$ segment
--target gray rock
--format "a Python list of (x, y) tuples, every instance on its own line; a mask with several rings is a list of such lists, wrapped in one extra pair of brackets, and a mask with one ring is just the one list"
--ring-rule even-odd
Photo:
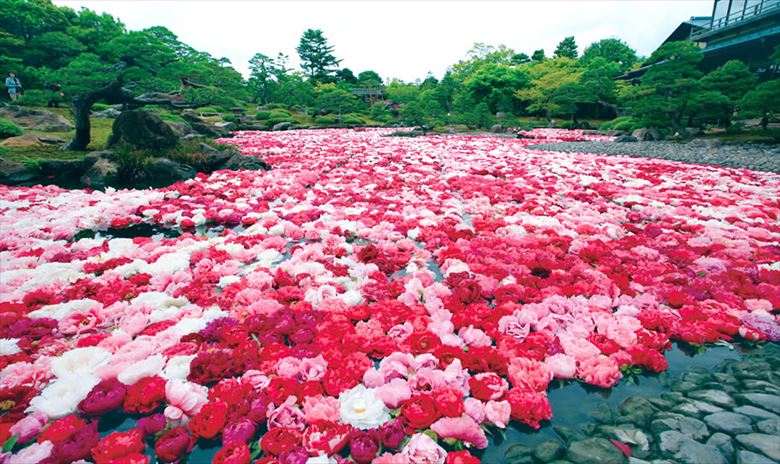
[(245, 155), (236, 152), (222, 167), (222, 169), (239, 170), (270, 170), (271, 166), (257, 156)]
[(756, 424), (756, 428), (761, 432), (769, 434), (780, 435), (780, 420), (776, 419), (768, 419), (760, 421)]
[(205, 143), (199, 143), (196, 147), (198, 151), (206, 153), (212, 153), (220, 151), (218, 150), (212, 146)]
[(693, 440), (689, 440), (683, 442), (679, 450), (673, 457), (681, 463), (688, 464), (700, 464), (704, 463), (711, 464), (726, 464), (727, 460), (716, 446), (704, 445)]
[(706, 424), (700, 420), (678, 414), (674, 414), (662, 418), (651, 421), (650, 429), (657, 434), (669, 430), (677, 431), (696, 440), (709, 436), (710, 433)]
[(724, 409), (720, 407), (704, 401), (692, 400), (691, 403), (699, 412), (705, 415), (724, 411)]
[(767, 381), (761, 380), (747, 379), (743, 381), (743, 385), (745, 389), (754, 390), (762, 390), (770, 394), (780, 394), (780, 386)]
[(750, 419), (743, 415), (731, 412), (720, 412), (703, 417), (704, 421), (711, 429), (724, 432), (732, 435), (739, 434), (749, 433), (753, 431)]
[(735, 395), (738, 401), (752, 405), (775, 413), (780, 415), (780, 396), (761, 393), (747, 393), (745, 394)]
[(627, 134), (623, 131), (619, 130), (607, 130), (605, 134), (608, 136), (616, 137), (625, 135)]
[(618, 407), (618, 410), (622, 417), (616, 419), (621, 422), (628, 422), (643, 427), (646, 425), (657, 410), (657, 408), (645, 398), (634, 396), (626, 398)]
[(214, 126), (219, 129), (222, 129), (229, 132), (237, 130), (238, 126), (235, 123), (227, 121), (224, 121), (216, 123), (215, 122)]
[(554, 440), (547, 440), (536, 446), (534, 451), (534, 455), (540, 462), (547, 463), (559, 458), (565, 453), (565, 448), (558, 442)]
[(506, 130), (504, 126), (500, 124), (495, 124), (490, 128), (490, 132), (492, 133), (501, 134), (499, 133), (504, 133)]
[(118, 166), (114, 162), (104, 158), (98, 158), (86, 171), (82, 176), (80, 180), (83, 185), (93, 188), (104, 188), (107, 186), (116, 185), (118, 178)]
[(168, 124), (155, 114), (148, 111), (139, 110), (123, 111), (113, 124), (111, 135), (108, 142), (109, 148), (122, 144), (127, 144), (133, 147), (159, 150), (172, 148), (178, 143), (178, 138)]
[(201, 134), (197, 133), (193, 133), (185, 135), (182, 138), (182, 140), (186, 140), (201, 139), (205, 138), (205, 136)]
[(655, 128), (642, 128), (633, 130), (632, 135), (641, 141), (652, 141), (661, 140), (662, 136), (659, 130)]
[(630, 135), (622, 135), (613, 140), (615, 141), (613, 142), (622, 143), (632, 143), (637, 142), (640, 140), (638, 138)]
[(699, 390), (689, 392), (688, 395), (691, 398), (701, 400), (725, 408), (732, 408), (736, 406), (735, 402), (729, 395), (722, 391), (718, 390)]
[(64, 117), (56, 113), (46, 110), (29, 108), (16, 105), (9, 105), (0, 107), (0, 118), (9, 120), (20, 126), (24, 129), (48, 132), (66, 132), (74, 129), (74, 125)]
[(57, 184), (76, 184), (78, 180), (85, 172), (88, 167), (92, 164), (83, 160), (68, 160), (52, 159), (42, 161), (39, 165), (41, 180), (48, 183), (51, 182)]
[(94, 118), (103, 119), (112, 119), (118, 117), (122, 112), (118, 110), (113, 108), (109, 108), (102, 111), (95, 112), (90, 115)]
[(585, 439), (572, 442), (567, 452), (566, 457), (573, 462), (580, 464), (623, 464), (628, 462), (628, 458), (608, 440), (603, 438), (587, 438)]
[(194, 168), (186, 164), (176, 162), (166, 158), (152, 158), (147, 164), (145, 168), (148, 175), (149, 184), (154, 187), (166, 186), (179, 181), (193, 178), (197, 173)]
[(31, 181), (37, 177), (37, 172), (33, 169), (20, 163), (11, 162), (0, 159), (0, 183), (10, 185), (20, 185)]
[(751, 451), (743, 450), (739, 450), (736, 454), (736, 464), (776, 464), (776, 462), (762, 455), (755, 453)]
[(704, 445), (681, 433), (676, 431), (667, 431), (661, 433), (659, 437), (661, 452), (666, 456), (680, 462), (688, 464), (699, 464), (703, 463), (712, 464), (726, 464), (726, 459), (716, 446)]
[(679, 451), (682, 444), (685, 440), (690, 440), (692, 439), (676, 430), (670, 430), (659, 433), (658, 439), (659, 437), (659, 450), (666, 456), (672, 456)]
[(745, 405), (734, 408), (733, 412), (746, 416), (755, 421), (767, 419), (780, 419), (778, 415), (762, 409), (753, 406)]
[(762, 454), (776, 461), (780, 461), (780, 440), (779, 436), (760, 433), (751, 433), (749, 434), (739, 435), (735, 436), (738, 443), (749, 450)]
[(534, 457), (533, 455), (534, 451), (531, 447), (521, 444), (517, 444), (509, 447), (505, 452), (505, 458), (508, 464), (532, 464)]
[(272, 129), (274, 131), (284, 131), (289, 129), (293, 126), (291, 122), (280, 122), (276, 124), (275, 124)]
[(719, 449), (724, 456), (729, 460), (733, 457), (735, 449), (734, 447), (732, 438), (724, 433), (715, 433), (707, 440), (706, 444), (709, 446), (713, 446)]

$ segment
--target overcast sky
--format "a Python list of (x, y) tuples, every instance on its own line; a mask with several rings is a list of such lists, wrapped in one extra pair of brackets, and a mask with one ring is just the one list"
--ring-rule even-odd
[(78, 9), (83, 6), (118, 17), (131, 31), (161, 24), (173, 31), (185, 43), (218, 57), (228, 57), (235, 68), (247, 75), (247, 62), (257, 51), (273, 57), (280, 51), (289, 55), (294, 66), (299, 62), (295, 49), (302, 33), (307, 28), (322, 29), (343, 67), (349, 68), (356, 74), (370, 68), (384, 78), (395, 77), (408, 81), (423, 78), (430, 71), (439, 78), (448, 67), (462, 58), (473, 43), (502, 44), (529, 55), (536, 49), (543, 48), (549, 56), (563, 36), (574, 35), (581, 51), (591, 42), (608, 37), (620, 37), (642, 55), (648, 55), (683, 21), (692, 16), (710, 16), (712, 0), (514, 1), (315, 1), (223, 1), (55, 0), (54, 3)]

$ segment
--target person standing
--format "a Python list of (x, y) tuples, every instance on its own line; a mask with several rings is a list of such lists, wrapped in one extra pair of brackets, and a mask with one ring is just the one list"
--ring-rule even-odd
[(22, 86), (20, 81), (13, 72), (9, 72), (5, 80), (5, 85), (7, 89), (11, 101), (15, 101), (19, 99), (22, 94)]

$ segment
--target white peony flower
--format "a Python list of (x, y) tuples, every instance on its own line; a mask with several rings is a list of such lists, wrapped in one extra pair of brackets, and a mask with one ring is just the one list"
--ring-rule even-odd
[(101, 379), (91, 375), (74, 375), (59, 378), (48, 384), (43, 390), (40, 395), (32, 399), (28, 408), (27, 412), (39, 411), (51, 419), (56, 419), (61, 418), (76, 411), (78, 405)]
[(19, 339), (0, 338), (0, 356), (6, 356), (16, 354), (22, 351), (21, 350), (18, 345)]
[(85, 347), (73, 349), (52, 360), (51, 365), (51, 370), (54, 375), (61, 378), (64, 377), (92, 376), (98, 369), (108, 364), (111, 357), (111, 353), (104, 349), (96, 347)]
[(147, 377), (156, 376), (161, 372), (165, 364), (165, 360), (163, 356), (158, 354), (139, 361), (131, 365), (118, 374), (117, 379), (125, 385), (133, 385), (141, 379)]
[(377, 397), (374, 389), (370, 389), (361, 384), (351, 389), (343, 392), (339, 396), (341, 421), (363, 430), (374, 428), (390, 420), (390, 416), (389, 411), (382, 400)]
[(169, 359), (161, 375), (163, 378), (171, 380), (176, 379), (185, 380), (188, 376), (190, 372), (190, 364), (195, 355), (188, 356), (176, 356)]

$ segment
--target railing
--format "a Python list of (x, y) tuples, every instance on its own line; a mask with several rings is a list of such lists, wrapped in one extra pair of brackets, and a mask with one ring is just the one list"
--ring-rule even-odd
[(710, 28), (695, 35), (700, 36), (706, 34), (711, 31), (734, 25), (739, 22), (774, 12), (780, 9), (780, 0), (764, 0), (759, 3), (748, 6), (740, 10), (733, 11), (729, 11), (727, 15), (717, 18), (713, 18)]

